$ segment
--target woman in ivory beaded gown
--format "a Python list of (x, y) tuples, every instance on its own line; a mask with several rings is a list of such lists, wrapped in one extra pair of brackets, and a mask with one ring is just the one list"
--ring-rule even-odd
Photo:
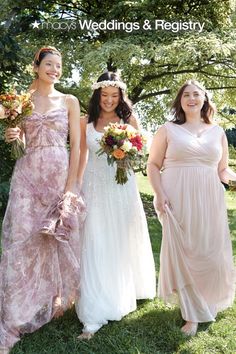
[(166, 122), (158, 131), (153, 140), (148, 163), (148, 175), (155, 193), (154, 205), (161, 223), (163, 232), (160, 261), (160, 271), (158, 289), (158, 295), (166, 301), (174, 301), (177, 294), (182, 316), (186, 323), (182, 328), (182, 332), (188, 335), (196, 334), (198, 323), (214, 321), (218, 311), (222, 310), (232, 305), (235, 294), (235, 271), (233, 263), (232, 249), (227, 218), (227, 213), (224, 195), (224, 188), (220, 181), (227, 183), (229, 179), (236, 180), (236, 174), (228, 168), (228, 159), (227, 140), (223, 129), (212, 121), (214, 108), (204, 88), (197, 82), (190, 80), (181, 87), (173, 104), (174, 119), (170, 122)]
[[(145, 215), (133, 172), (129, 178), (128, 182), (123, 185), (117, 184), (115, 177), (116, 167), (108, 165), (106, 156), (99, 156), (95, 153), (100, 149), (99, 141), (104, 133), (104, 127), (111, 123), (119, 122), (131, 124), (134, 128), (138, 128), (136, 120), (132, 115), (131, 109), (125, 98), (124, 90), (125, 85), (115, 73), (104, 73), (94, 86), (94, 92), (90, 102), (88, 120), (84, 117), (81, 122), (81, 155), (79, 176), (80, 182), (83, 176), (82, 188), (86, 203), (88, 212), (82, 236), (81, 273), (81, 294), (76, 308), (79, 319), (84, 324), (83, 333), (79, 338), (90, 338), (96, 331), (110, 320), (119, 320), (130, 312), (136, 310), (136, 299), (154, 298), (156, 293), (154, 262)], [(86, 164), (85, 157), (88, 149), (88, 159)], [(84, 177), (83, 168), (85, 168)]]
[[(80, 130), (79, 117), (79, 103), (75, 97), (62, 94), (53, 87), (60, 77), (61, 73), (61, 55), (54, 47), (46, 47), (39, 50), (36, 54), (34, 61), (34, 69), (37, 75), (34, 85), (33, 101), (35, 108), (31, 116), (26, 118), (21, 128), (10, 128), (5, 132), (6, 141), (10, 143), (17, 138), (25, 138), (26, 148), (25, 155), (16, 162), (12, 178), (9, 199), (2, 230), (2, 246), (3, 250), (0, 267), (0, 353), (8, 353), (10, 348), (20, 339), (20, 335), (34, 331), (68, 308), (78, 295), (79, 281), (79, 224), (85, 216), (85, 210), (83, 202), (79, 196), (74, 194), (76, 182), (79, 157)], [(70, 136), (70, 160), (67, 149), (67, 143), (68, 131)]]

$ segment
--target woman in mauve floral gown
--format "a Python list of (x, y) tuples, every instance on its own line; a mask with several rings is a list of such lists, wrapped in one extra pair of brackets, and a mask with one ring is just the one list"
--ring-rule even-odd
[(225, 309), (233, 304), (235, 293), (235, 274), (224, 193), (224, 188), (221, 181), (228, 183), (229, 179), (236, 180), (236, 175), (228, 166), (228, 148), (226, 136), (222, 128), (213, 122), (214, 107), (209, 99), (207, 92), (201, 84), (193, 80), (189, 80), (181, 87), (173, 104), (174, 119), (161, 126), (154, 138), (150, 152), (148, 164), (148, 175), (155, 193), (154, 200), (154, 205), (161, 223), (163, 232), (160, 261), (160, 272), (158, 288), (158, 295), (166, 301), (175, 301), (177, 296), (180, 306), (182, 317), (186, 322), (181, 329), (185, 335), (196, 335), (198, 323), (214, 321), (218, 311)]
[[(73, 96), (63, 94), (55, 89), (54, 85), (59, 79), (61, 75), (61, 53), (53, 47), (40, 48), (34, 59), (34, 70), (37, 77), (32, 86), (32, 98), (34, 105), (34, 110), (31, 116), (26, 117), (21, 128), (8, 128), (5, 134), (6, 141), (10, 143), (17, 138), (24, 139), (26, 150), (24, 155), (16, 163), (12, 177), (8, 204), (3, 223), (2, 234), (2, 250), (0, 269), (0, 353), (8, 353), (10, 349), (20, 338), (22, 334), (34, 331), (68, 308), (78, 295), (79, 279), (79, 260), (77, 256), (79, 252), (79, 236), (78, 229), (85, 215), (85, 209), (82, 199), (76, 192), (76, 178), (79, 160), (80, 130), (79, 117), (80, 113), (78, 100)], [(70, 139), (70, 152), (68, 155), (67, 144), (68, 132)]]

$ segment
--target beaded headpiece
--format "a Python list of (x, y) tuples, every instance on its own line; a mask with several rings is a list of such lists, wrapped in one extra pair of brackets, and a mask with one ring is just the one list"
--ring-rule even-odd
[(119, 88), (122, 90), (125, 90), (127, 86), (126, 85), (126, 84), (120, 81), (116, 80), (116, 81), (109, 80), (105, 80), (103, 81), (97, 82), (92, 85), (92, 89), (95, 90), (101, 88), (103, 88), (111, 86)]

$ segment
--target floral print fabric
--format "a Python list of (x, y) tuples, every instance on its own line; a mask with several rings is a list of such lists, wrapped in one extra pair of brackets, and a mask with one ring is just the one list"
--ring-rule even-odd
[(68, 172), (68, 153), (66, 148), (68, 132), (68, 117), (66, 108), (62, 107), (49, 112), (45, 115), (35, 112), (30, 117), (26, 118), (24, 129), (26, 138), (26, 154), (16, 162), (11, 184), (9, 200), (3, 223), (2, 236), (2, 246), (3, 250), (0, 267), (0, 345), (9, 347), (19, 340), (20, 334), (34, 331), (52, 319), (58, 309), (55, 305), (56, 299), (60, 298), (62, 310), (67, 309), (78, 295), (79, 285), (79, 228), (85, 216), (85, 208), (82, 198), (78, 196), (68, 213), (68, 202), (65, 206), (65, 199), (64, 190)]

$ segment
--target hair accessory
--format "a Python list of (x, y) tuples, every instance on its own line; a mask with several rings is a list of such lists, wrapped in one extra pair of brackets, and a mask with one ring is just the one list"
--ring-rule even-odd
[(104, 80), (106, 81), (103, 81), (97, 82), (92, 85), (92, 89), (95, 90), (101, 88), (103, 88), (111, 86), (119, 88), (123, 90), (125, 90), (127, 86), (126, 85), (126, 84), (120, 81)]
[(37, 64), (38, 60), (39, 62), (39, 58), (41, 54), (42, 53), (54, 53), (60, 56), (61, 56), (61, 54), (55, 47), (49, 46), (47, 47), (43, 47), (38, 50), (35, 55), (33, 63)]

